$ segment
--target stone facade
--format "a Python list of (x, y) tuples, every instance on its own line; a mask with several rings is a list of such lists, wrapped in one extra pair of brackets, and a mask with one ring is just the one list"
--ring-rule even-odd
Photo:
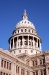
[(0, 48), (0, 75), (49, 75), (49, 51), (42, 52), (41, 42), (42, 44), (42, 42), (40, 37), (39, 37), (34, 25), (34, 24), (29, 21), (28, 20), (28, 15), (26, 13), (26, 11), (25, 11), (22, 17), (23, 17), (23, 20), (19, 22), (16, 26), (15, 30), (13, 31), (12, 35), (9, 39), (9, 50), (2, 50), (4, 49)]

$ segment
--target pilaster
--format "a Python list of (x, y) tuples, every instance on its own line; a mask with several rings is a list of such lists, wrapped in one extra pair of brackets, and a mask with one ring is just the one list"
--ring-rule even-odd
[(25, 70), (25, 75), (27, 75), (27, 70)]
[(30, 59), (29, 64), (29, 66), (32, 67), (32, 61)]
[(41, 75), (41, 71), (39, 69), (38, 71), (38, 75)]
[(30, 75), (33, 75), (33, 72), (30, 72)]
[(46, 68), (46, 75), (49, 75), (48, 70), (48, 68)]
[(11, 39), (10, 41), (10, 50), (11, 48)]
[(41, 42), (40, 45), (40, 50), (42, 50), (41, 46)]
[(19, 67), (19, 75), (21, 75), (21, 67)]
[(12, 66), (11, 71), (12, 69), (12, 75), (16, 75), (16, 68), (15, 63), (12, 63), (11, 66)]

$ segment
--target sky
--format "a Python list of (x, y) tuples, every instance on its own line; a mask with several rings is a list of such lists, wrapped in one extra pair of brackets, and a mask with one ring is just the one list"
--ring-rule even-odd
[(41, 37), (42, 41), (42, 51), (44, 51), (49, 50), (49, 0), (0, 0), (0, 48), (2, 48), (6, 50), (8, 50), (9, 46), (8, 41), (9, 38), (12, 34), (13, 30), (14, 30), (17, 23), (22, 20), (22, 14), (24, 13), (24, 9), (26, 9), (26, 13), (27, 11), (29, 21), (31, 21), (34, 25), (37, 31), (39, 36)]

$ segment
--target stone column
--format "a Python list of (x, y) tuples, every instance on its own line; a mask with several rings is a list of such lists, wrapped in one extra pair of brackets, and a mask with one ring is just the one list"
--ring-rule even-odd
[(43, 64), (43, 59), (42, 61), (42, 66)]
[(18, 47), (18, 35), (17, 37), (17, 49)]
[(27, 70), (25, 70), (25, 75), (27, 75)]
[(11, 39), (10, 41), (10, 50), (11, 48)]
[(48, 68), (46, 68), (46, 75), (49, 75), (48, 70)]
[(30, 72), (30, 75), (33, 75), (33, 72)]
[(20, 38), (18, 42), (19, 42), (19, 49), (20, 47)]
[(36, 75), (36, 71), (35, 70), (35, 75)]
[(13, 50), (14, 48), (14, 36), (13, 38)]
[(38, 71), (38, 75), (41, 75), (41, 71), (39, 69)]
[(38, 47), (38, 38), (37, 40), (37, 49)]
[(19, 75), (21, 75), (21, 67), (19, 67)]
[(41, 42), (40, 45), (40, 50), (42, 50), (41, 46)]
[(32, 66), (32, 61), (30, 59), (29, 64), (31, 68)]
[(16, 75), (16, 67), (15, 63), (13, 63), (11, 64), (11, 68), (12, 74), (10, 75)]
[(15, 71), (14, 69), (15, 73), (14, 71), (15, 75), (16, 75), (16, 64), (14, 64), (14, 67)]
[(40, 65), (40, 59), (37, 58), (37, 64)]

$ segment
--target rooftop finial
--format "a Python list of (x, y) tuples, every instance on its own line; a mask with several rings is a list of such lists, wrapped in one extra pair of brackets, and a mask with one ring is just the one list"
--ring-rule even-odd
[(26, 13), (26, 9), (25, 8), (24, 13)]
[(22, 15), (23, 19), (28, 19), (28, 15), (26, 13), (26, 8), (24, 11), (24, 14)]

